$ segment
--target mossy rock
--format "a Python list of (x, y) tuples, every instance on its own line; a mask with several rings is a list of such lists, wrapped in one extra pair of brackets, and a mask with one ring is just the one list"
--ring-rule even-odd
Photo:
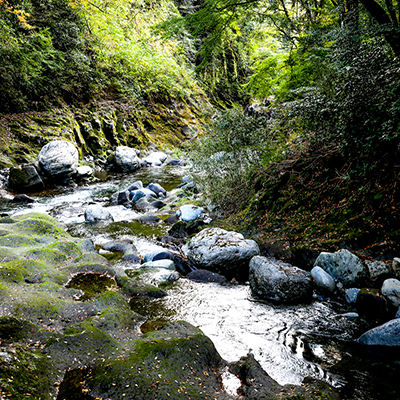
[(39, 217), (29, 217), (31, 218), (26, 218), (16, 223), (13, 227), (16, 230), (21, 233), (29, 234), (29, 236), (35, 236), (42, 240), (40, 241), (43, 243), (50, 243), (63, 238), (70, 238), (70, 235), (67, 233), (57, 224), (55, 219), (49, 220), (45, 218)]
[(32, 259), (25, 259), (21, 258), (21, 259), (14, 260), (3, 264), (5, 266), (10, 268), (14, 268), (20, 271), (23, 275), (27, 282), (30, 282), (30, 278), (37, 277), (42, 277), (38, 282), (44, 280), (51, 280), (59, 285), (63, 284), (67, 281), (68, 277), (68, 272), (63, 272), (58, 269), (50, 262), (45, 263), (41, 261)]
[(106, 266), (111, 266), (110, 262), (104, 257), (99, 254), (94, 252), (89, 252), (91, 253), (85, 253), (73, 260), (73, 264), (78, 264), (78, 266), (82, 266), (90, 264), (102, 264)]
[(0, 280), (5, 283), (20, 283), (24, 281), (24, 276), (18, 268), (14, 267), (8, 267), (0, 266)]
[(135, 298), (140, 298), (144, 297), (157, 299), (158, 298), (162, 298), (168, 295), (164, 290), (157, 287), (153, 285), (144, 283), (138, 280), (133, 279), (124, 277), (123, 279), (118, 279), (118, 283), (122, 288), (122, 293), (130, 297)]
[(51, 400), (55, 398), (57, 390), (53, 383), (57, 381), (60, 374), (55, 368), (49, 359), (38, 351), (35, 351), (24, 346), (17, 345), (10, 347), (0, 347), (0, 366), (1, 388), (1, 393), (7, 395), (4, 398), (19, 400), (30, 398), (34, 399)]
[[(197, 399), (214, 398), (215, 394), (223, 389), (220, 374), (220, 368), (224, 363), (210, 339), (205, 336), (202, 332), (186, 323), (178, 322), (141, 340), (136, 341), (134, 350), (123, 358), (99, 363), (94, 366), (86, 378), (86, 387), (91, 395), (95, 397), (115, 399), (132, 398), (144, 400), (163, 399), (171, 398), (176, 399)], [(162, 331), (168, 329), (166, 333)]]
[(86, 321), (67, 327), (64, 334), (60, 335), (55, 335), (46, 343), (46, 352), (50, 357), (54, 364), (60, 369), (69, 369), (78, 366), (87, 365), (92, 363), (98, 359), (114, 359), (116, 354), (120, 353), (122, 347), (118, 341), (103, 331), (92, 326)]
[(29, 238), (29, 237), (23, 235), (17, 234), (8, 234), (8, 235), (0, 237), (0, 246), (14, 248), (28, 247), (37, 246), (38, 244), (37, 240)]
[(5, 217), (0, 218), (0, 224), (12, 224), (17, 222), (17, 220), (11, 217), (7, 216)]
[(2, 343), (7, 342), (18, 342), (31, 337), (36, 333), (42, 330), (35, 324), (24, 319), (8, 316), (4, 317), (0, 317), (0, 340)]
[(63, 264), (67, 262), (67, 256), (55, 249), (45, 248), (39, 249), (33, 249), (26, 252), (24, 254), (25, 257), (30, 259), (37, 260), (55, 265)]
[(24, 318), (35, 323), (39, 320), (47, 322), (51, 319), (57, 319), (61, 314), (67, 302), (59, 298), (55, 295), (51, 296), (51, 293), (30, 293), (14, 307), (15, 315), (20, 318)]
[(48, 249), (53, 249), (57, 250), (63, 254), (69, 259), (75, 259), (81, 256), (82, 256), (82, 251), (80, 247), (75, 243), (71, 241), (58, 241), (47, 246)]
[(22, 258), (17, 255), (16, 255), (14, 251), (9, 248), (4, 247), (0, 247), (0, 262), (7, 262), (16, 260)]

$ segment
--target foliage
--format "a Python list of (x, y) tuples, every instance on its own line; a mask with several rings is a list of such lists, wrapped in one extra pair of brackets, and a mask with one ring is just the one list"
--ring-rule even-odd
[(265, 109), (257, 116), (245, 114), (239, 107), (229, 110), (220, 112), (215, 118), (206, 135), (198, 140), (191, 153), (195, 168), (201, 171), (201, 180), (205, 191), (211, 200), (223, 206), (228, 210), (236, 210), (246, 205), (250, 198), (254, 195), (255, 181), (269, 165), (283, 157), (286, 138), (279, 130), (271, 116), (272, 111)]
[(202, 93), (186, 67), (178, 63), (179, 53), (174, 42), (162, 43), (158, 37), (153, 37), (150, 27), (177, 10), (168, 0), (156, 4), (139, 1), (128, 3), (117, 0), (112, 2), (94, 1), (71, 2), (70, 0), (26, 0), (18, 5), (12, 0), (1, 0), (0, 5), (0, 56), (4, 61), (0, 66), (0, 102), (3, 106), (1, 112), (17, 112), (35, 109), (41, 110), (52, 104), (86, 102), (95, 97), (108, 97), (125, 96), (136, 98), (143, 96), (156, 96), (179, 98), (185, 98)]

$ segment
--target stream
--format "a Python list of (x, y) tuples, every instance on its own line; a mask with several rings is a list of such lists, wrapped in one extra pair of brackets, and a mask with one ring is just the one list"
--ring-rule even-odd
[[(162, 299), (149, 300), (144, 306), (149, 320), (163, 322), (168, 321), (185, 320), (198, 327), (212, 340), (221, 356), (230, 363), (251, 352), (267, 373), (280, 384), (301, 384), (304, 377), (310, 376), (323, 380), (340, 389), (344, 399), (376, 400), (385, 399), (400, 399), (400, 391), (397, 387), (397, 377), (400, 371), (400, 357), (368, 351), (357, 344), (356, 340), (367, 328), (361, 320), (345, 314), (353, 311), (348, 305), (329, 300), (315, 298), (311, 304), (288, 306), (279, 305), (258, 301), (251, 297), (249, 284), (230, 283), (226, 285), (197, 283), (181, 277), (168, 291), (168, 296)], [(182, 181), (182, 177), (189, 172), (183, 167), (168, 166), (143, 169), (128, 175), (111, 175), (93, 184), (46, 192), (33, 195), (37, 202), (29, 205), (14, 205), (4, 200), (0, 201), (0, 213), (16, 214), (34, 211), (48, 213), (64, 223), (68, 232), (74, 237), (91, 238), (97, 244), (113, 239), (131, 239), (141, 255), (161, 244), (156, 241), (157, 237), (166, 236), (170, 226), (163, 223), (153, 226), (143, 224), (136, 220), (141, 214), (121, 206), (108, 207), (114, 218), (114, 223), (86, 224), (83, 213), (89, 202), (106, 202), (112, 194), (127, 187), (134, 181), (141, 180), (145, 186), (152, 182), (160, 183), (170, 194)], [(116, 260), (113, 267), (124, 269), (133, 268), (127, 261)], [(154, 283), (154, 276), (149, 274), (144, 277), (150, 283)]]

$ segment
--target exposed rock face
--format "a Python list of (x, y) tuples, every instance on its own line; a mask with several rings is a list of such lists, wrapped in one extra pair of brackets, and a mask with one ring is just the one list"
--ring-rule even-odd
[(112, 214), (106, 209), (99, 205), (94, 205), (88, 207), (85, 212), (85, 219), (88, 223), (89, 222), (110, 221), (114, 221)]
[(249, 263), (252, 257), (259, 254), (259, 248), (256, 242), (252, 240), (247, 240), (239, 233), (233, 232), (229, 232), (220, 228), (209, 228), (203, 230), (193, 237), (189, 244), (182, 247), (185, 254), (197, 268), (210, 270), (221, 274), (225, 276), (229, 279), (235, 277), (241, 280), (248, 280), (248, 273)]
[(314, 266), (319, 266), (335, 279), (336, 282), (340, 282), (346, 287), (350, 287), (361, 286), (367, 277), (367, 272), (359, 258), (347, 250), (342, 249), (334, 253), (322, 252), (315, 261)]
[(382, 293), (390, 302), (393, 306), (397, 308), (400, 307), (400, 281), (392, 278), (393, 279), (388, 279), (383, 282), (382, 289)]
[(65, 141), (52, 141), (43, 147), (38, 155), (38, 159), (40, 166), (45, 174), (51, 178), (62, 178), (69, 177), (76, 173), (79, 160), (79, 154), (77, 149), (71, 142)]
[(30, 192), (43, 190), (44, 184), (34, 164), (26, 164), (10, 169), (9, 176), (8, 184), (10, 189), (14, 190), (18, 192)]
[(256, 256), (251, 259), (250, 264), (249, 279), (251, 288), (253, 295), (262, 299), (275, 301), (285, 303), (298, 303), (311, 300), (313, 288), (313, 281), (310, 273), (301, 269), (260, 256)]
[(333, 294), (336, 288), (336, 284), (334, 280), (331, 275), (324, 271), (321, 267), (317, 266), (311, 270), (311, 274), (314, 280), (316, 286), (318, 290), (325, 294)]
[(130, 172), (135, 170), (139, 168), (141, 161), (139, 157), (140, 153), (139, 150), (125, 146), (118, 146), (115, 151), (114, 158), (116, 168), (123, 172)]
[(389, 321), (386, 323), (370, 330), (365, 333), (358, 339), (361, 344), (367, 345), (390, 346), (400, 346), (400, 319), (395, 319)]

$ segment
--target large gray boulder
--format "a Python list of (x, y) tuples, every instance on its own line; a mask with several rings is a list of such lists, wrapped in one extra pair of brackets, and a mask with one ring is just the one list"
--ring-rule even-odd
[(383, 283), (381, 291), (383, 295), (387, 298), (392, 305), (397, 308), (400, 307), (400, 281), (397, 279), (390, 278), (392, 279), (386, 279)]
[(341, 283), (346, 287), (350, 287), (361, 286), (368, 276), (367, 271), (360, 259), (349, 251), (344, 249), (342, 249), (334, 253), (322, 252), (317, 258), (313, 266), (319, 266), (335, 279), (335, 281)]
[(249, 278), (251, 290), (253, 295), (259, 298), (267, 300), (271, 300), (284, 303), (299, 303), (311, 300), (313, 291), (313, 280), (310, 273), (301, 269), (284, 263), (280, 263), (275, 260), (260, 256), (256, 256), (251, 259), (250, 263)]
[(204, 269), (219, 273), (225, 276), (229, 279), (234, 277), (240, 280), (247, 280), (248, 276), (249, 262), (254, 256), (259, 254), (260, 250), (256, 242), (252, 240), (246, 240), (240, 233), (232, 232), (219, 228), (207, 228), (195, 235), (189, 243), (183, 247), (184, 255), (199, 269)]
[(370, 330), (363, 334), (358, 340), (361, 344), (366, 345), (391, 346), (400, 346), (400, 319), (395, 319), (389, 321), (386, 323)]
[(140, 154), (139, 150), (125, 146), (118, 146), (115, 151), (114, 160), (116, 168), (123, 172), (129, 172), (134, 171), (140, 167), (141, 163), (139, 156)]
[(71, 142), (65, 141), (52, 141), (44, 146), (41, 150), (38, 156), (38, 159), (40, 166), (45, 174), (53, 178), (66, 178), (76, 173), (79, 160), (79, 154), (77, 149)]

